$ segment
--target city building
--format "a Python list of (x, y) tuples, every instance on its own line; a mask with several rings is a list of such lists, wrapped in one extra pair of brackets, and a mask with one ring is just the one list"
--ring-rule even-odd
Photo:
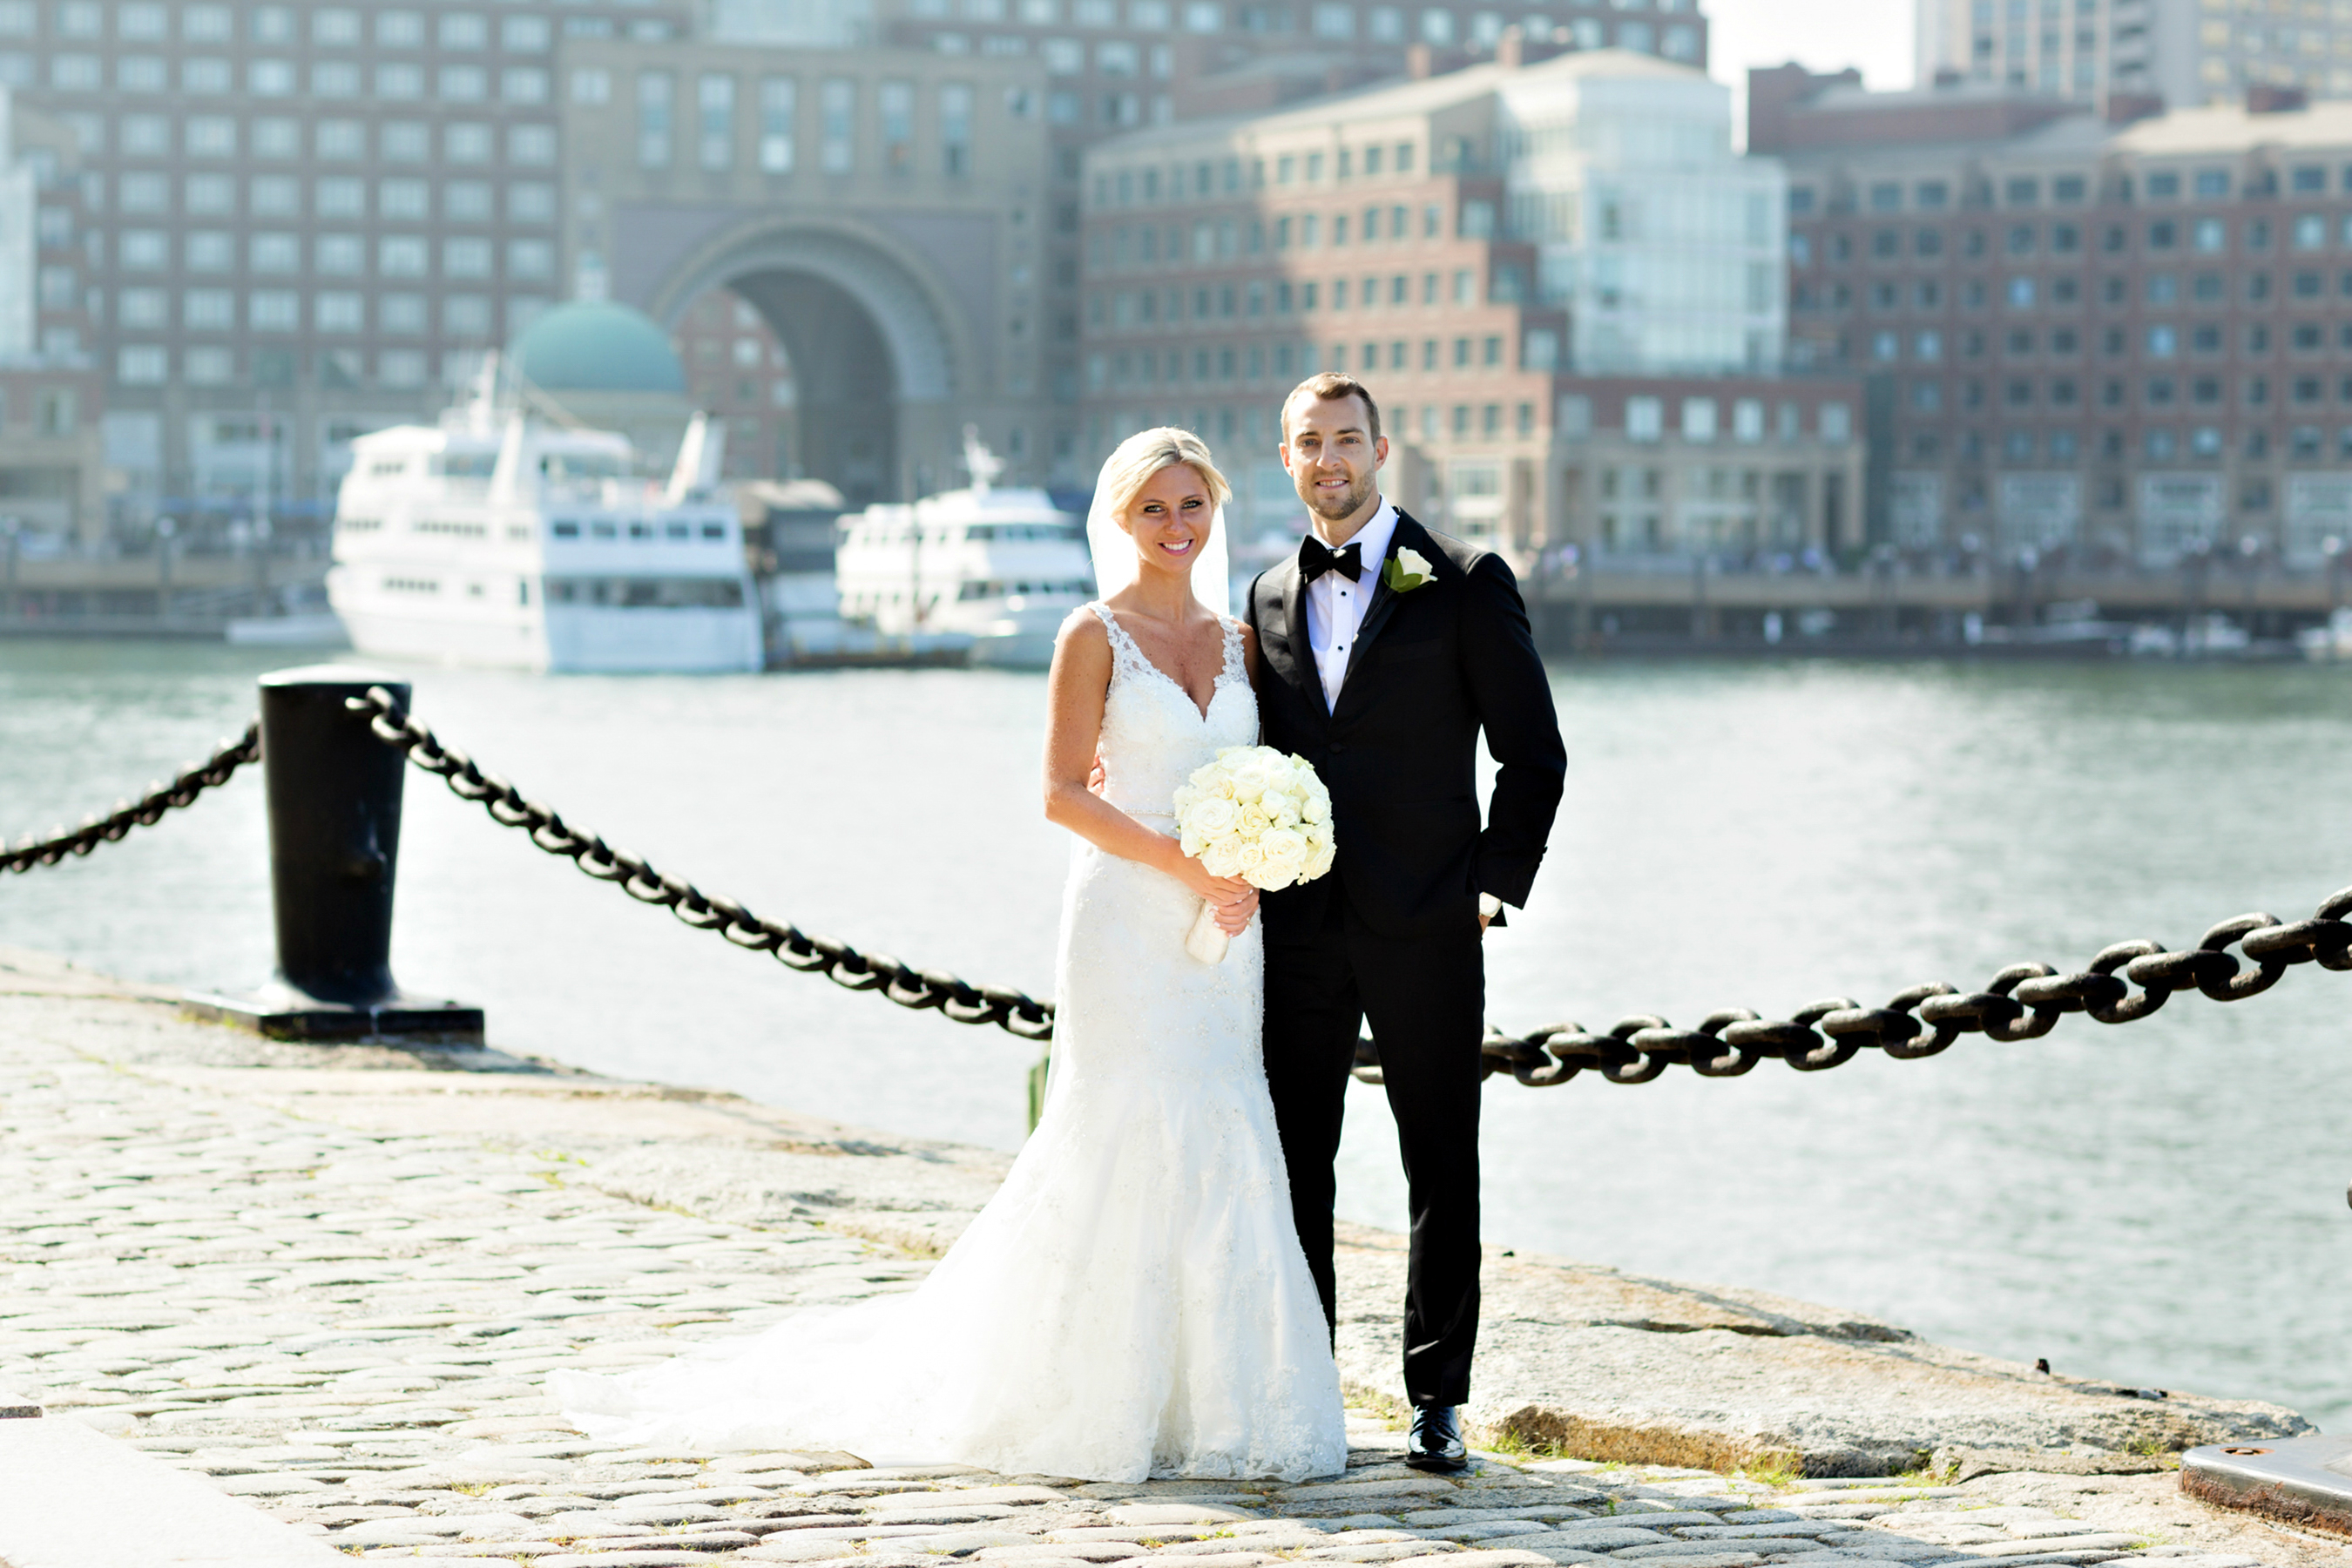
[(26, 554), (48, 555), (93, 547), (104, 537), (106, 521), (100, 437), (103, 387), (87, 348), (89, 323), (80, 292), (71, 283), (83, 214), (74, 173), (78, 149), (69, 130), (16, 104), (11, 91), (0, 87), (0, 529), (12, 569)]
[(722, 478), (731, 480), (777, 480), (793, 475), (793, 434), (797, 398), (788, 354), (755, 305), (724, 288), (707, 291), (688, 305), (673, 327), (676, 348), (688, 377), (687, 395), (694, 405), (724, 421), (727, 436)]
[(2352, 12), (2327, 0), (2273, 0), (2267, 5), (2217, 0), (1914, 0), (1916, 81), (1926, 86), (1948, 76), (2061, 95), (2102, 107), (2111, 97), (2158, 98), (2175, 108), (2238, 100), (2263, 88), (2295, 88), (2311, 96), (2352, 96)]
[(58, 290), (80, 293), (107, 386), (104, 429), (127, 522), (173, 513), (190, 539), (248, 513), (259, 491), (289, 521), (326, 511), (352, 434), (432, 412), (487, 348), (502, 343), (537, 310), (562, 296), (556, 205), (560, 160), (554, 54), (566, 37), (667, 37), (692, 24), (685, 4), (529, 0), (493, 6), (215, 3), (212, 0), (0, 0), (0, 81), (77, 134), (85, 213), (79, 255), (49, 275)]
[(737, 43), (571, 40), (564, 48), (564, 242), (576, 294), (629, 303), (662, 321), (677, 321), (705, 292), (723, 289), (753, 306), (782, 345), (794, 391), (787, 445), (803, 472), (835, 483), (854, 508), (887, 497), (953, 487), (965, 423), (1021, 467), (1049, 460), (1054, 430), (1044, 357), (1043, 233), (1049, 222), (1042, 76), (1036, 61), (877, 48), (817, 51)]
[(1130, 431), (1166, 422), (1200, 430), (1237, 472), (1241, 531), (1297, 529), (1297, 506), (1275, 460), (1278, 402), (1298, 379), (1325, 368), (1360, 375), (1381, 397), (1392, 451), (1385, 489), (1433, 526), (1509, 550), (1523, 563), (1562, 560), (1560, 545), (1627, 563), (1708, 552), (1832, 551), (1861, 544), (1863, 469), (1857, 380), (1843, 374), (1784, 374), (1783, 189), (1779, 163), (1730, 151), (1728, 92), (1696, 68), (1623, 50), (1559, 53), (1542, 60), (1508, 35), (1496, 60), (1276, 110), (1137, 132), (1087, 154), (1083, 312), (1086, 449), (1096, 461)]
[[(857, 498), (950, 483), (961, 425), (976, 417), (1018, 476), (1083, 481), (1077, 297), (1080, 157), (1096, 140), (1213, 109), (1265, 108), (1404, 70), (1411, 55), (1444, 66), (1492, 57), (1508, 26), (1556, 47), (1616, 47), (1703, 66), (1708, 30), (1693, 0), (1529, 0), (1522, 10), (1328, 0), (1299, 6), (1206, 0), (0, 0), (0, 82), (73, 132), (80, 169), (73, 253), (43, 262), (50, 299), (76, 296), (100, 389), (115, 525), (135, 540), (165, 517), (198, 548), (267, 511), (289, 533), (319, 526), (358, 432), (429, 415), (497, 348), (553, 302), (609, 293), (677, 330), (694, 381), (729, 419), (737, 472), (824, 476)], [(751, 283), (706, 308), (628, 268), (680, 231), (658, 215), (635, 251), (609, 216), (660, 189), (682, 211), (747, 210), (763, 204), (897, 215), (898, 244), (937, 264), (920, 289), (839, 252), (824, 265), (769, 260), (781, 294)], [(926, 349), (870, 309), (833, 310), (842, 271), (940, 318)], [(967, 132), (975, 163), (961, 175), (912, 160), (919, 140), (932, 163)], [(758, 328), (716, 321), (739, 303), (760, 315)]]
[(1924, 92), (1865, 94), (1847, 80), (1826, 80), (1808, 98), (1796, 68), (1753, 75), (1750, 146), (1779, 156), (1789, 169), (1791, 358), (1868, 378), (1869, 436), (1885, 472), (1874, 527), (1903, 546), (2063, 552), (2080, 563), (2165, 563), (2215, 549), (2312, 564), (2352, 532), (2352, 102), (2280, 107), (2205, 106), (2117, 123), (2079, 108), (1957, 82)]

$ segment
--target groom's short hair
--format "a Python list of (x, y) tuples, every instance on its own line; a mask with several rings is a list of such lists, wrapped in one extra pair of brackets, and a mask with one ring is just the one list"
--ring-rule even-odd
[(1308, 403), (1353, 397), (1360, 399), (1367, 412), (1369, 426), (1368, 437), (1375, 443), (1381, 438), (1381, 415), (1376, 400), (1367, 387), (1354, 378), (1339, 372), (1323, 372), (1300, 382), (1285, 399), (1281, 412), (1284, 439), (1287, 439), (1287, 415), (1292, 407), (1303, 401)]

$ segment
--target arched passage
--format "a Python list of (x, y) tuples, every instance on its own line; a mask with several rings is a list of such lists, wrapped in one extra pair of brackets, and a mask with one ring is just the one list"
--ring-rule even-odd
[(946, 297), (920, 258), (893, 237), (853, 225), (761, 218), (698, 247), (656, 286), (645, 308), (667, 324), (706, 289), (726, 287), (759, 310), (791, 358), (796, 394), (793, 451), (800, 471), (835, 484), (853, 505), (905, 497), (944, 481), (954, 458), (950, 402), (971, 377), (972, 351)]

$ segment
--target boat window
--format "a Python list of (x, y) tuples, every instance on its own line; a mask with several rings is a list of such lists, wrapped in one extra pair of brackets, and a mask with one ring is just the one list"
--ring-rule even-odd
[(403, 458), (373, 458), (367, 470), (370, 477), (387, 477), (400, 475), (406, 468), (406, 459)]
[(579, 604), (647, 609), (716, 608), (737, 609), (746, 603), (739, 578), (551, 578), (546, 581), (545, 593), (549, 604)]
[(394, 592), (436, 595), (440, 591), (438, 580), (387, 575), (382, 579), (382, 586), (388, 591)]
[(432, 458), (427, 466), (430, 473), (446, 477), (488, 479), (494, 473), (497, 454), (490, 452), (453, 452), (441, 454)]
[(628, 525), (628, 536), (634, 540), (644, 540), (652, 537), (652, 531), (649, 525), (640, 522)]
[(553, 536), (560, 539), (578, 539), (580, 532), (580, 526), (576, 521), (559, 521), (551, 523), (551, 531)]
[(610, 540), (616, 537), (615, 524), (606, 521), (598, 521), (591, 525), (591, 536), (597, 539)]
[(665, 525), (665, 533), (667, 538), (677, 540), (686, 540), (691, 537), (691, 526), (684, 522), (673, 522)]
[(559, 453), (543, 454), (540, 464), (541, 472), (553, 479), (601, 479), (624, 477), (625, 469), (623, 460), (614, 455), (594, 453)]
[(708, 540), (724, 540), (727, 536), (727, 529), (725, 523), (714, 522), (707, 522), (702, 527), (702, 537)]

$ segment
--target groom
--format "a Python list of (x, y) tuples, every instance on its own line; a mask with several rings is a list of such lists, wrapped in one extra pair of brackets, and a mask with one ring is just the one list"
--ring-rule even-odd
[[(1505, 904), (1525, 903), (1561, 795), (1566, 758), (1548, 684), (1512, 574), (1497, 556), (1424, 528), (1381, 496), (1376, 479), (1389, 453), (1372, 394), (1347, 376), (1325, 373), (1295, 387), (1283, 406), (1281, 456), (1313, 522), (1297, 552), (1255, 578), (1245, 610), (1262, 652), (1258, 694), (1265, 744), (1307, 757), (1331, 790), (1338, 856), (1332, 875), (1265, 896), (1266, 1071), (1289, 1176), (1297, 1234), (1335, 1331), (1334, 1163), (1360, 1021), (1370, 1020), (1408, 1180), (1411, 1235), (1403, 1325), (1404, 1380), (1413, 1408), (1406, 1463), (1442, 1473), (1467, 1467), (1456, 1407), (1466, 1401), (1476, 1330), (1480, 1250), (1477, 1144), (1484, 1004), (1483, 931)], [(1481, 728), (1500, 770), (1482, 829), (1474, 768)]]

